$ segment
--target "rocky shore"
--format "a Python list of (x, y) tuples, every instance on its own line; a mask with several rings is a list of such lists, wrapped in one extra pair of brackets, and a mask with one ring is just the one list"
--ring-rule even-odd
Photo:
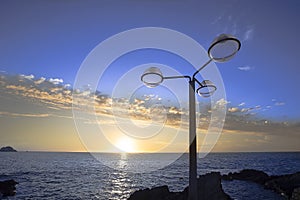
[[(222, 187), (221, 180), (229, 181), (236, 180), (248, 181), (256, 183), (262, 185), (265, 189), (269, 189), (274, 191), (283, 196), (289, 200), (300, 200), (300, 172), (297, 173), (278, 176), (270, 176), (263, 171), (248, 169), (246, 169), (239, 172), (231, 173), (226, 175), (222, 175), (218, 172), (214, 172), (198, 177), (198, 199), (205, 200), (229, 200), (231, 199), (229, 195), (225, 193)], [(155, 187), (157, 188), (140, 190), (133, 193), (127, 200), (188, 200), (188, 186), (181, 192), (170, 192), (168, 186)]]
[(4, 181), (0, 181), (0, 200), (1, 198), (2, 197), (9, 196), (13, 196), (17, 193), (15, 191), (16, 189), (16, 184), (18, 184), (16, 181), (12, 180), (8, 180)]
[(222, 176), (222, 179), (227, 181), (236, 180), (250, 181), (262, 185), (265, 189), (269, 189), (274, 191), (290, 200), (300, 200), (300, 172), (299, 172), (292, 174), (283, 175), (277, 176), (270, 176), (264, 172), (263, 171), (248, 169), (246, 169), (239, 172), (231, 173)]
[[(231, 198), (223, 191), (221, 183), (221, 176), (219, 172), (213, 172), (208, 174), (201, 176), (196, 180), (198, 180), (197, 184), (198, 190), (198, 198), (199, 200), (201, 195), (201, 200), (230, 200)], [(132, 194), (128, 199), (129, 200), (187, 200), (188, 198), (188, 187), (185, 188), (184, 191), (180, 192), (170, 192), (168, 186), (160, 186), (162, 187), (158, 187), (151, 189), (146, 189), (137, 191)]]

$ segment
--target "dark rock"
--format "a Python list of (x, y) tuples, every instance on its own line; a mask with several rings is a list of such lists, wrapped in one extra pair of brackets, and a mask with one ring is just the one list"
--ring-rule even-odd
[(9, 146), (5, 146), (7, 147), (2, 147), (0, 150), (0, 152), (18, 152), (16, 150)]
[(231, 199), (229, 195), (226, 194), (223, 190), (221, 182), (221, 176), (219, 172), (213, 172), (208, 174), (200, 176), (200, 177), (198, 180), (198, 199), (205, 200), (227, 200)]
[[(285, 175), (277, 176), (271, 176), (269, 180), (265, 182), (265, 188), (270, 189), (289, 198), (291, 198), (294, 191), (296, 189), (300, 187), (300, 172), (297, 172), (297, 173)], [(297, 191), (297, 189), (295, 194), (296, 196)]]
[(269, 176), (264, 172), (262, 171), (246, 169), (247, 170), (242, 170), (241, 172), (235, 173), (230, 173), (227, 175), (223, 175), (222, 178), (224, 180), (241, 180), (254, 182), (262, 185), (267, 189), (273, 190), (274, 191), (285, 197), (291, 199), (293, 194), (294, 195), (294, 199), (298, 197), (299, 196), (299, 192), (296, 188), (300, 188), (300, 172), (294, 173), (294, 174), (275, 176)]
[[(221, 183), (221, 177), (220, 173), (214, 172), (207, 174), (199, 177), (197, 185), (198, 189), (198, 199), (205, 200), (230, 200), (231, 198), (223, 191)], [(148, 189), (140, 190), (135, 192), (130, 196), (128, 200), (187, 200), (188, 198), (188, 187), (185, 188), (183, 192), (170, 192), (168, 187), (166, 186), (160, 186), (162, 187), (157, 187), (152, 189)]]
[[(221, 183), (221, 179), (226, 180), (241, 180), (254, 182), (274, 191), (291, 200), (300, 200), (300, 172), (298, 172), (293, 174), (277, 176), (268, 176), (265, 172), (257, 170), (246, 169), (239, 172), (231, 173), (221, 176), (219, 172), (213, 172), (199, 177), (197, 185), (198, 189), (198, 199), (205, 200), (231, 200), (230, 196), (223, 191)], [(170, 192), (168, 186), (162, 186), (156, 188), (137, 191), (130, 196), (128, 200), (188, 200), (188, 186), (181, 192)]]
[(152, 189), (148, 189), (140, 190), (135, 192), (130, 196), (128, 200), (155, 200), (164, 199), (171, 194), (170, 193), (168, 186), (161, 186)]
[(246, 169), (241, 171), (240, 172), (230, 173), (227, 175), (223, 175), (222, 178), (224, 180), (240, 180), (251, 181), (260, 184), (264, 184), (270, 177), (265, 172), (257, 170), (250, 169)]
[(300, 187), (295, 189), (294, 190), (292, 194), (291, 200), (300, 200)]
[(0, 181), (0, 197), (2, 193), (2, 196), (14, 196), (16, 192), (15, 193), (16, 188), (15, 185), (18, 184), (16, 181), (12, 180), (8, 180), (4, 181)]

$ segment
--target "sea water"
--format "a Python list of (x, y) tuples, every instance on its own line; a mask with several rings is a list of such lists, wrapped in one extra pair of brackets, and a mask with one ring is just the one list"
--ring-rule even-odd
[[(124, 155), (112, 154), (105, 154), (105, 156), (119, 157), (124, 170), (116, 170), (104, 165), (88, 153), (63, 153), (41, 152), (0, 152), (0, 180), (14, 179), (18, 182), (16, 195), (5, 199), (43, 199), (50, 200), (54, 199), (67, 200), (85, 199), (90, 200), (96, 199), (105, 200), (109, 199), (118, 200), (126, 200), (135, 190), (165, 185), (168, 185), (171, 191), (182, 191), (188, 184), (188, 154), (178, 155), (179, 159), (164, 168), (150, 172), (144, 173), (134, 173), (126, 171), (126, 166), (132, 166), (141, 167), (140, 163), (143, 163), (143, 158), (154, 156), (150, 154), (127, 154), (124, 158)], [(300, 153), (292, 153), (211, 153), (202, 159), (198, 158), (198, 174), (203, 174), (214, 171), (218, 171), (222, 174), (239, 171), (243, 169), (253, 169), (262, 170), (270, 175), (279, 175), (293, 173), (300, 171)], [(283, 199), (280, 195), (265, 189), (260, 185), (253, 183), (242, 181), (222, 181), (223, 188), (233, 199), (266, 200)], [(155, 154), (155, 156), (167, 157), (173, 154)]]

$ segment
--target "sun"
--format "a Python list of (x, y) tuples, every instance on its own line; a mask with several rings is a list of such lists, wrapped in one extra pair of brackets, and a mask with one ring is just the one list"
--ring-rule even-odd
[(123, 152), (130, 153), (136, 152), (135, 151), (135, 144), (133, 140), (127, 137), (126, 138), (124, 137), (119, 139), (118, 139), (115, 145), (117, 145), (115, 146)]

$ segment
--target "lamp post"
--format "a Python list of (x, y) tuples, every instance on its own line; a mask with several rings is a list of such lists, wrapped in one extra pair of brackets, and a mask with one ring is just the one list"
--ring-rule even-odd
[[(141, 77), (141, 81), (148, 87), (152, 88), (157, 86), (165, 80), (170, 79), (186, 78), (189, 82), (189, 187), (188, 200), (197, 200), (197, 150), (196, 125), (195, 92), (197, 92), (200, 96), (205, 97), (209, 97), (215, 92), (217, 88), (212, 82), (208, 80), (203, 80), (201, 83), (195, 76), (212, 61), (219, 62), (223, 62), (227, 61), (233, 57), (239, 50), (241, 46), (241, 42), (236, 38), (228, 34), (220, 34), (212, 43), (208, 50), (208, 55), (210, 59), (202, 66), (191, 76), (187, 75), (183, 76), (169, 76), (165, 77), (162, 73), (159, 68), (153, 67), (149, 68), (143, 73)], [(196, 82), (199, 87), (195, 90)]]

